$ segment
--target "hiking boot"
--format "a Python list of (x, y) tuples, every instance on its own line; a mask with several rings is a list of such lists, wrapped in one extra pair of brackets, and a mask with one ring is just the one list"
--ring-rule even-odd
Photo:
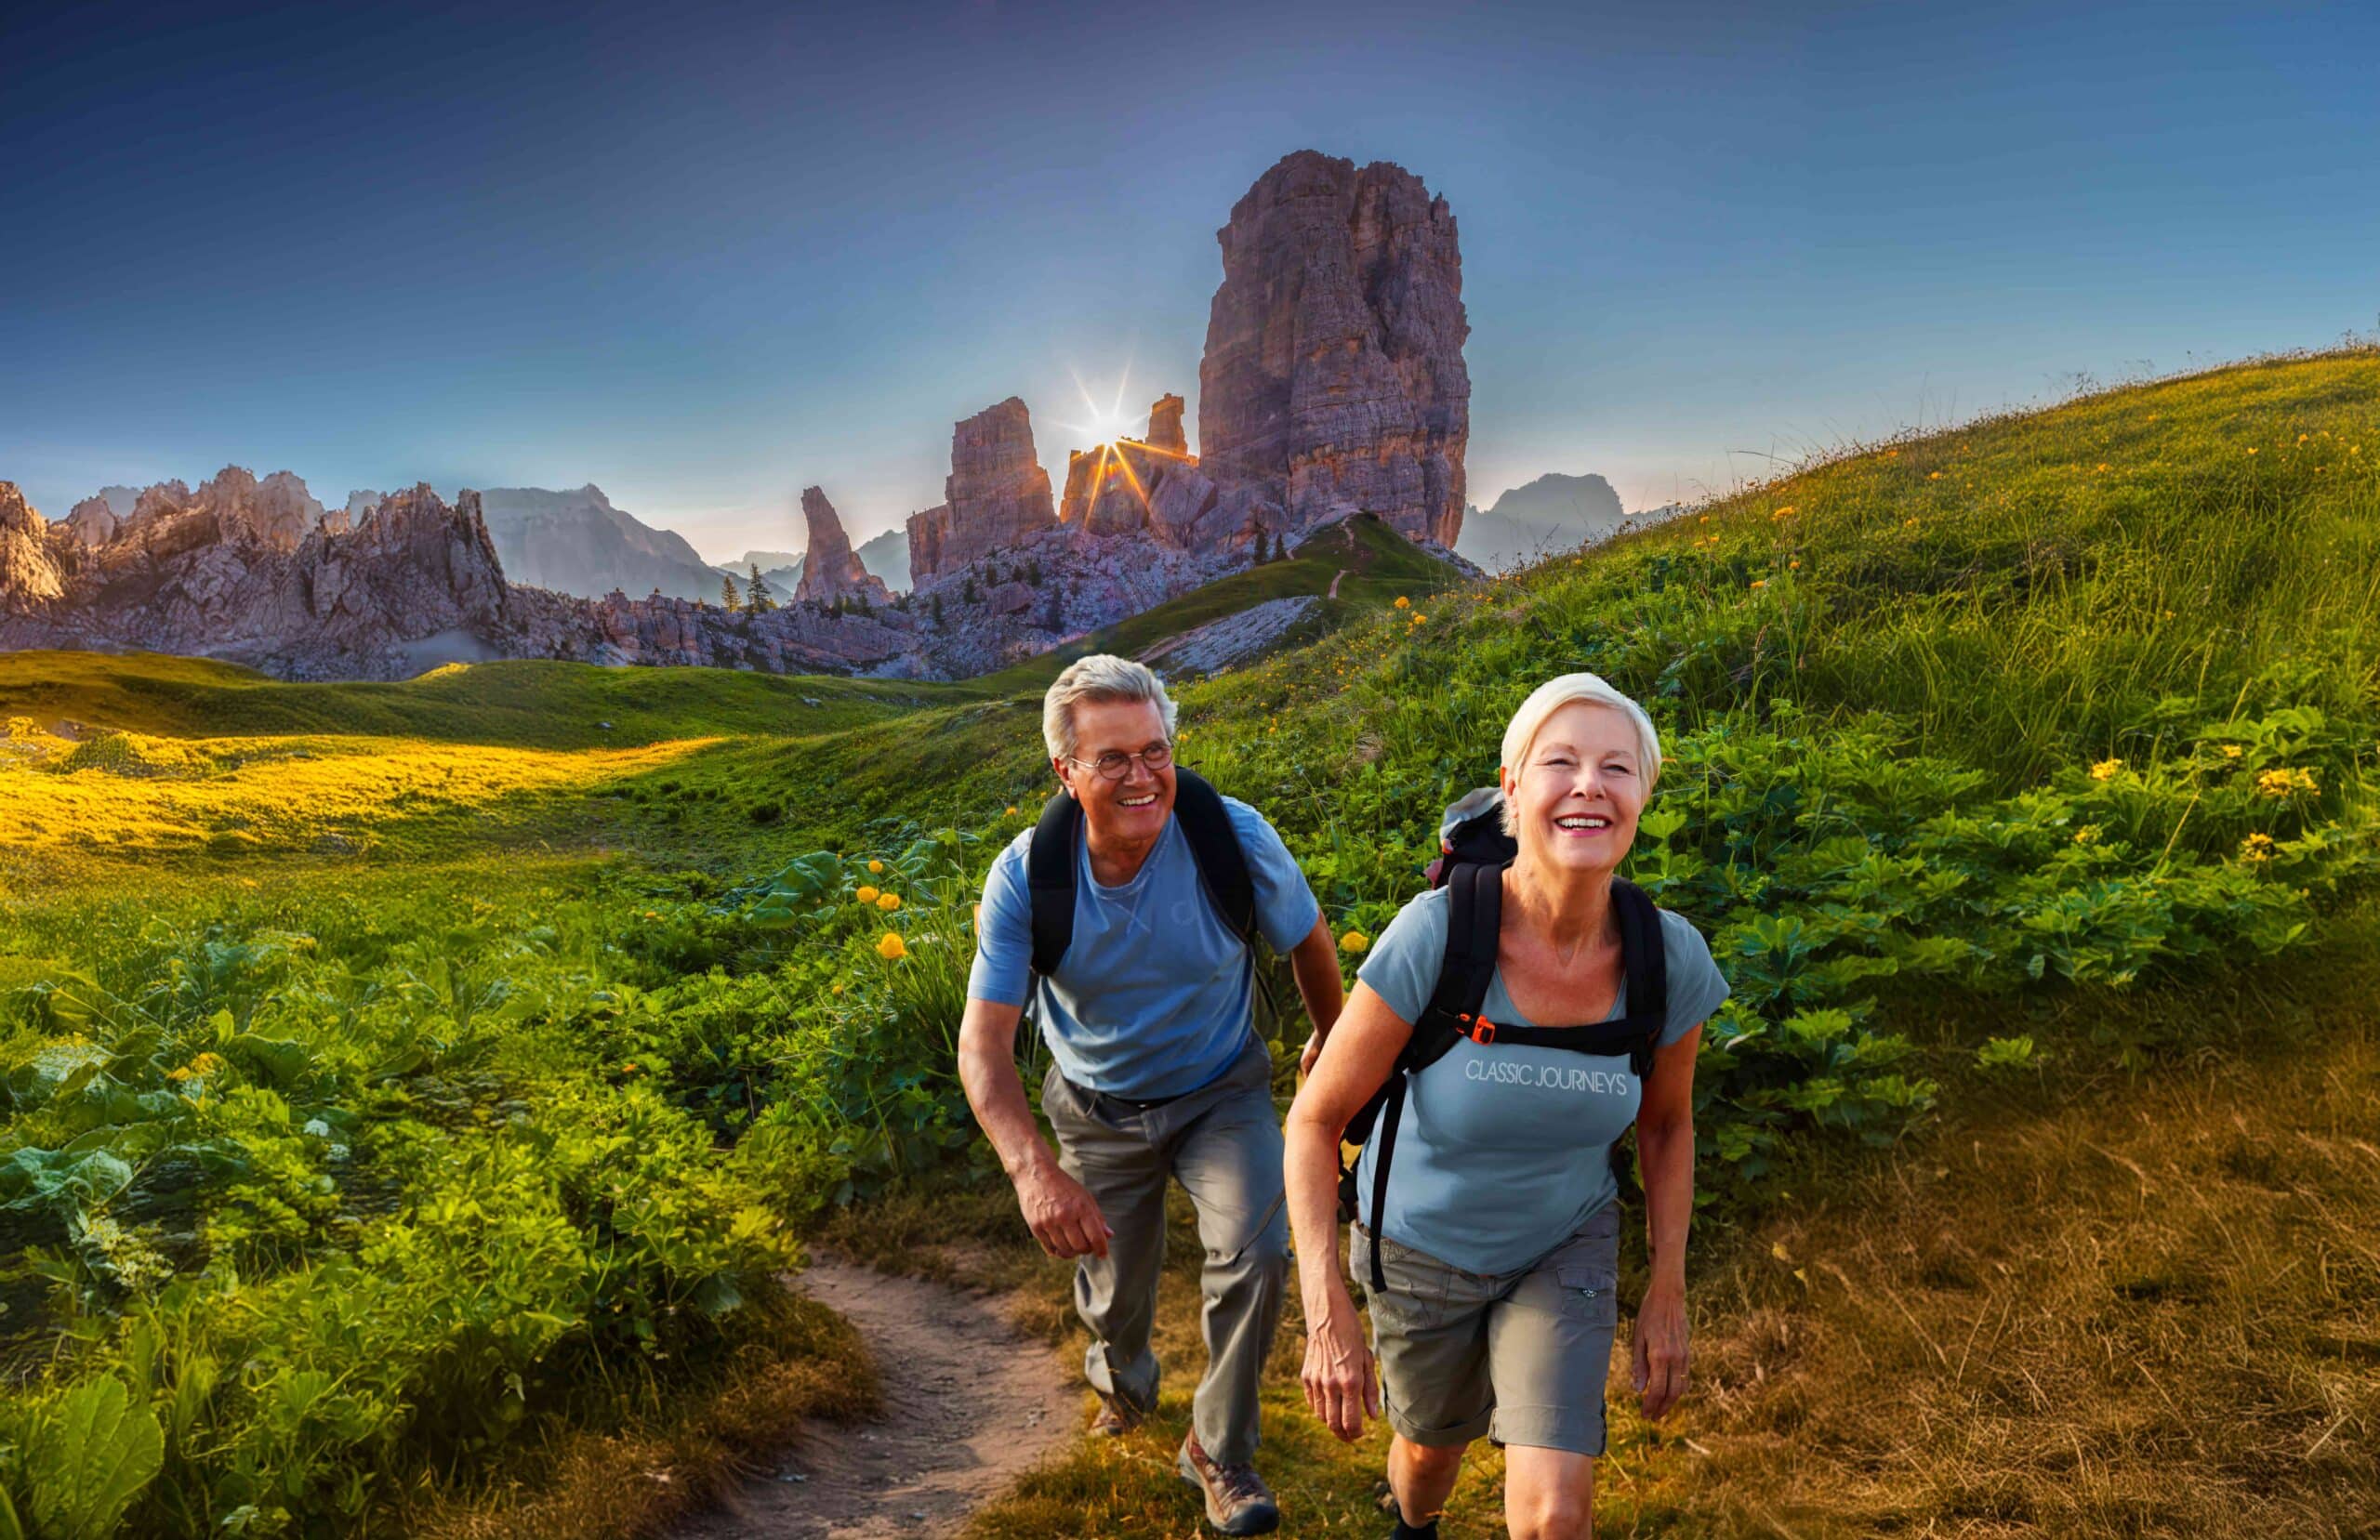
[(1090, 1426), (1090, 1432), (1105, 1437), (1119, 1438), (1130, 1433), (1142, 1425), (1146, 1414), (1117, 1396), (1094, 1389), (1102, 1405)]
[(1177, 1457), (1177, 1468), (1184, 1480), (1202, 1490), (1208, 1520), (1219, 1532), (1231, 1535), (1248, 1535), (1270, 1533), (1279, 1524), (1279, 1512), (1275, 1497), (1250, 1464), (1221, 1465), (1209, 1458), (1194, 1432), (1187, 1435)]

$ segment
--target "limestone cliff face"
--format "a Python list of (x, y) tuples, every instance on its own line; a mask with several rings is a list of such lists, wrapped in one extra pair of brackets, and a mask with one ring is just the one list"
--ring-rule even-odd
[(908, 521), (912, 580), (919, 585), (1055, 526), (1057, 520), (1049, 475), (1038, 462), (1028, 408), (1013, 396), (954, 426), (951, 472), (945, 482), (945, 503), (913, 516)]
[(0, 618), (11, 612), (39, 613), (63, 596), (64, 586), (53, 548), (63, 542), (26, 501), (15, 482), (0, 481)]
[(807, 528), (807, 542), (801, 575), (794, 593), (794, 600), (827, 606), (839, 600), (860, 599), (871, 606), (890, 604), (892, 595), (881, 580), (867, 573), (853, 547), (838, 514), (820, 487), (805, 488), (800, 500)]
[(1384, 162), (1364, 167), (1307, 151), (1290, 154), (1260, 178), (1218, 233), (1225, 276), (1213, 299), (1200, 375), (1199, 468), (1217, 484), (1279, 506), (1283, 528), (1299, 532), (1339, 514), (1371, 511), (1403, 533), (1451, 546), (1461, 528), (1470, 387), (1461, 349), (1467, 336), (1455, 217), (1412, 174)]

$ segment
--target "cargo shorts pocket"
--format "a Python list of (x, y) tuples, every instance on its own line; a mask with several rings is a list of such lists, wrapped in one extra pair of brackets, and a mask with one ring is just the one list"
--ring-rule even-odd
[(1616, 1326), (1618, 1313), (1616, 1268), (1589, 1263), (1561, 1265), (1556, 1270), (1556, 1281), (1560, 1289), (1564, 1315), (1597, 1326)]
[[(1354, 1274), (1367, 1284), (1366, 1307), (1372, 1315), (1376, 1333), (1385, 1332), (1399, 1336), (1431, 1328), (1444, 1320), (1448, 1284), (1447, 1270), (1423, 1255), (1393, 1240), (1379, 1240), (1358, 1228), (1351, 1250)], [(1378, 1246), (1385, 1290), (1368, 1288), (1370, 1248)]]

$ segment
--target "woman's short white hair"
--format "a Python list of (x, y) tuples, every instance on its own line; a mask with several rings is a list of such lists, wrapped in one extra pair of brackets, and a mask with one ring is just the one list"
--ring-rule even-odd
[(1052, 758), (1074, 758), (1078, 745), (1072, 709), (1079, 701), (1148, 703), (1157, 705), (1169, 740), (1174, 731), (1176, 710), (1157, 675), (1142, 664), (1112, 654), (1092, 654), (1067, 665), (1045, 694), (1042, 722), (1045, 743)]
[[(1617, 709), (1630, 720), (1636, 741), (1636, 757), (1647, 796), (1659, 779), (1661, 755), (1658, 733), (1646, 712), (1635, 702), (1593, 673), (1579, 672), (1557, 677), (1539, 686), (1522, 704), (1509, 722), (1501, 743), (1501, 767), (1512, 771), (1515, 781), (1535, 740), (1552, 716), (1566, 706), (1581, 702)], [(1516, 816), (1510, 798), (1506, 798), (1501, 818), (1506, 835), (1517, 834)]]

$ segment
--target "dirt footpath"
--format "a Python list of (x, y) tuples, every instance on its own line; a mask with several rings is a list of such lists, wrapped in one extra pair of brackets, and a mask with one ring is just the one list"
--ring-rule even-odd
[(954, 1533), (977, 1504), (1000, 1491), (1077, 1432), (1084, 1412), (1081, 1386), (1050, 1349), (1022, 1337), (1005, 1323), (993, 1300), (931, 1283), (879, 1274), (866, 1268), (818, 1260), (801, 1275), (800, 1287), (854, 1323), (876, 1358), (883, 1390), (884, 1414), (873, 1423), (814, 1425), (719, 1510), (699, 1517), (673, 1531), (674, 1540), (872, 1540)]

